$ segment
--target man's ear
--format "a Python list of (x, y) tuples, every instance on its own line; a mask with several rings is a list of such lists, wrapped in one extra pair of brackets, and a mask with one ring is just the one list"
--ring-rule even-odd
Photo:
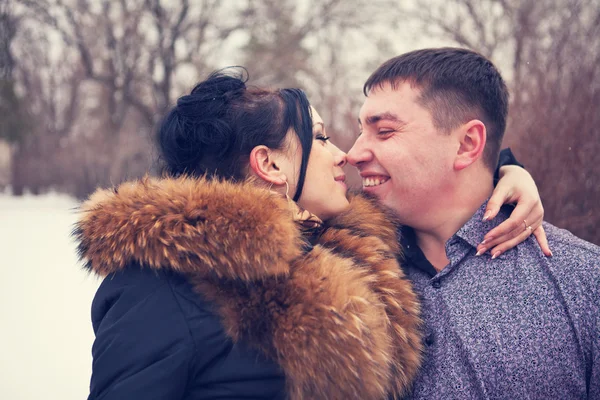
[(479, 120), (472, 120), (460, 127), (459, 134), (459, 149), (458, 149), (454, 164), (454, 169), (458, 171), (463, 169), (471, 165), (483, 156), (487, 135), (486, 128), (483, 122)]
[(263, 145), (260, 145), (253, 148), (250, 154), (249, 163), (250, 168), (257, 177), (266, 182), (276, 185), (284, 185), (287, 179), (285, 175), (278, 164), (279, 158), (274, 151)]

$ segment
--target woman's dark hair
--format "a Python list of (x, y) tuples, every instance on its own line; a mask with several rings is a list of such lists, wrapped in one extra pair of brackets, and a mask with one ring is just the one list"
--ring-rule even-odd
[(189, 95), (182, 96), (160, 124), (157, 138), (163, 173), (173, 176), (185, 175), (214, 177), (231, 180), (239, 180), (244, 179), (250, 153), (255, 146), (264, 145), (272, 149), (282, 149), (284, 140), (290, 128), (296, 133), (302, 148), (302, 157), (297, 189), (293, 198), (296, 202), (301, 195), (313, 140), (312, 135), (312, 119), (308, 99), (301, 89), (291, 89), (271, 90), (246, 86), (248, 75), (244, 68), (228, 68), (224, 70), (214, 72), (205, 80), (196, 85)]

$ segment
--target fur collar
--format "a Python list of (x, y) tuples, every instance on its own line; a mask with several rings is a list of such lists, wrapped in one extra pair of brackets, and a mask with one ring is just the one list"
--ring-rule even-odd
[(99, 190), (81, 206), (81, 217), (74, 232), (79, 244), (79, 253), (87, 268), (104, 277), (134, 262), (155, 269), (170, 269), (186, 275), (197, 291), (214, 304), (227, 334), (235, 341), (244, 340), (278, 362), (285, 374), (290, 399), (326, 398), (331, 399), (382, 399), (389, 395), (399, 398), (409, 387), (421, 360), (419, 304), (410, 284), (405, 278), (396, 260), (399, 250), (393, 218), (382, 211), (370, 200), (358, 196), (351, 198), (351, 210), (327, 224), (311, 251), (302, 251), (306, 243), (298, 226), (294, 223), (286, 201), (248, 183), (234, 183), (191, 178), (163, 179), (147, 179), (123, 184), (112, 190)]

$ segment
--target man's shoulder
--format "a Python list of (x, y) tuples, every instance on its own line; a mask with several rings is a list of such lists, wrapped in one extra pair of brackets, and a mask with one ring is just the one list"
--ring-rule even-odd
[(544, 223), (544, 228), (547, 235), (550, 247), (553, 253), (552, 257), (541, 256), (559, 285), (564, 290), (572, 294), (577, 293), (577, 297), (585, 298), (600, 295), (600, 247), (584, 240), (574, 235), (567, 230), (559, 228), (548, 223)]
[(569, 231), (555, 226), (549, 223), (544, 222), (543, 224), (553, 254), (559, 257), (563, 256), (570, 257), (583, 257), (589, 261), (597, 265), (600, 263), (600, 247), (592, 243), (586, 241), (574, 235)]

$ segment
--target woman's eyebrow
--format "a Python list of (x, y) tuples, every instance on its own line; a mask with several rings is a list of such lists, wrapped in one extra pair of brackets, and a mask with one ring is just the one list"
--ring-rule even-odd
[(318, 126), (316, 125), (321, 125), (324, 129), (324, 123), (322, 122), (318, 122), (314, 124), (313, 123), (313, 127)]

